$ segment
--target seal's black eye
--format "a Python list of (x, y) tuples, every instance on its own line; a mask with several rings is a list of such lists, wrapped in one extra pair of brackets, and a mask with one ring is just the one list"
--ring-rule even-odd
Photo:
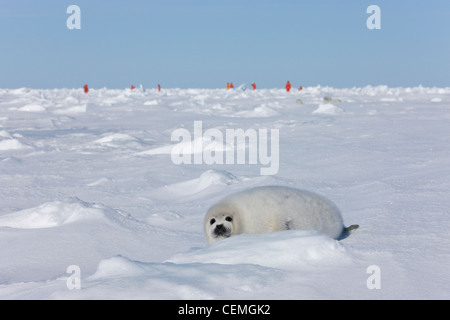
[(231, 222), (232, 220), (232, 218), (228, 216), (225, 218), (226, 221)]
[(216, 220), (213, 218), (210, 220), (210, 223), (211, 225), (215, 223)]

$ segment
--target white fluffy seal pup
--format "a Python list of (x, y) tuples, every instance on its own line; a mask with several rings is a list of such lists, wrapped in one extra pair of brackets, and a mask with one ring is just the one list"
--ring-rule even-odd
[(231, 195), (209, 208), (206, 214), (204, 222), (204, 229), (207, 241), (211, 244), (221, 239), (244, 233), (256, 234), (294, 229), (313, 230), (326, 234), (337, 240), (343, 234), (359, 227), (355, 224), (345, 229), (339, 209), (329, 200), (312, 192), (289, 187), (273, 186), (254, 188)]

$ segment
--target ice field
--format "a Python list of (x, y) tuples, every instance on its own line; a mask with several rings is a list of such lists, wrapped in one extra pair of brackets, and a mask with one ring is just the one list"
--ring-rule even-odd
[[(80, 89), (0, 89), (0, 299), (450, 299), (450, 88), (391, 88), (384, 86), (340, 89), (316, 86), (288, 92), (281, 89), (240, 90), (198, 89), (91, 89), (87, 95)], [(230, 194), (253, 186), (281, 185), (314, 191), (333, 201), (341, 211), (346, 225), (359, 224), (359, 228), (339, 242), (315, 231), (294, 230), (257, 235), (245, 234), (229, 238), (208, 246), (203, 233), (203, 219), (208, 207)], [(208, 132), (227, 134), (227, 130), (250, 130), (258, 134), (276, 129), (280, 138), (270, 144), (272, 164), (277, 166), (276, 174), (262, 175), (261, 169), (270, 167), (259, 152), (254, 163), (247, 158), (243, 164), (209, 162), (210, 150), (230, 150), (227, 141), (199, 139), (194, 125), (201, 122), (201, 138)], [(172, 135), (181, 129), (192, 134), (192, 143), (172, 141)], [(193, 162), (177, 164), (173, 159), (174, 146)], [(236, 151), (250, 152), (256, 145), (236, 144)]]

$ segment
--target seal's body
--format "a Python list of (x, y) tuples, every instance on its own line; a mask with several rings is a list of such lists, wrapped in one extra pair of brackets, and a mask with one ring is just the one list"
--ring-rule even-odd
[[(337, 240), (345, 230), (339, 209), (330, 201), (321, 196), (311, 192), (288, 187), (269, 186), (253, 188), (227, 197), (210, 208), (205, 216), (204, 229), (207, 240), (211, 243), (224, 238), (243, 233), (263, 233), (294, 229), (315, 230), (326, 234)], [(352, 226), (346, 229), (353, 229), (358, 226)]]

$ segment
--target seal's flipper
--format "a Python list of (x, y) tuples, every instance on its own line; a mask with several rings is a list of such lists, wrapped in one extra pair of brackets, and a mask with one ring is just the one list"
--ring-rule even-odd
[(348, 233), (359, 228), (359, 225), (350, 225), (352, 226), (345, 227), (343, 231), (344, 233)]
[(351, 225), (347, 227), (344, 227), (340, 236), (337, 240), (342, 240), (348, 237), (352, 231), (358, 229), (359, 227), (359, 225)]

